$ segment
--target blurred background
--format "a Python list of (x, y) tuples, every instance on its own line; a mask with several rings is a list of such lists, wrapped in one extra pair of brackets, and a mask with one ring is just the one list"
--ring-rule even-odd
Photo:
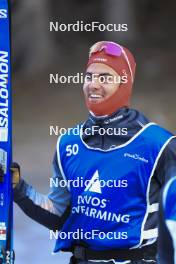
[[(107, 0), (91, 0), (87, 1), (77, 0), (52, 1), (46, 0), (12, 0), (12, 50), (13, 72), (13, 128), (14, 160), (20, 163), (23, 177), (40, 192), (47, 193), (49, 189), (49, 178), (51, 174), (51, 164), (57, 139), (55, 135), (50, 135), (50, 126), (70, 127), (87, 117), (87, 111), (84, 105), (81, 84), (49, 84), (49, 73), (56, 73), (63, 75), (73, 75), (79, 72), (84, 72), (88, 56), (89, 47), (95, 42), (101, 40), (113, 40), (127, 47), (134, 53), (137, 63), (137, 67), (132, 106), (142, 111), (150, 118), (175, 133), (176, 132), (175, 105), (176, 91), (175, 87), (176, 77), (176, 49), (175, 18), (176, 2), (172, 0), (167, 1), (161, 0), (154, 1), (150, 0)], [(49, 231), (24, 215), (16, 205), (14, 218), (15, 226), (15, 237), (14, 241), (16, 253), (16, 264), (49, 264), (68, 263), (69, 254), (62, 253), (52, 256), (51, 252), (53, 248), (54, 241), (49, 241)], [(80, 19), (86, 23), (97, 21), (105, 24), (112, 23), (128, 24), (128, 32), (49, 32), (49, 21), (59, 21), (59, 23), (74, 23)]]

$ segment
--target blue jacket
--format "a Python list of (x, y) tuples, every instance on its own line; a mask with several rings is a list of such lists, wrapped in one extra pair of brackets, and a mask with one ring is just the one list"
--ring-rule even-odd
[(158, 263), (161, 264), (176, 264), (176, 176), (171, 179), (168, 182), (164, 188), (161, 195), (160, 208), (159, 229), (158, 253)]
[[(29, 185), (22, 179), (14, 191), (14, 199), (24, 212), (33, 219), (52, 230), (57, 230), (62, 228), (66, 220), (69, 217), (71, 205), (71, 195), (68, 188), (58, 187), (53, 186), (47, 195), (40, 194), (33, 187)], [(87, 128), (92, 128), (92, 126), (97, 126), (100, 128), (107, 128), (111, 127), (120, 129), (127, 128), (128, 132), (127, 134), (123, 134), (116, 136), (101, 135), (96, 134), (92, 135), (87, 135), (83, 133), (83, 141), (90, 147), (102, 150), (107, 150), (115, 146), (119, 146), (127, 142), (139, 132), (149, 121), (142, 113), (133, 109), (123, 108), (111, 116), (101, 118), (97, 118), (91, 115), (89, 117), (85, 122), (83, 127), (83, 131)], [(153, 176), (151, 180), (149, 195), (150, 204), (157, 204), (159, 199), (159, 191), (168, 179), (176, 175), (176, 141), (173, 137), (164, 147), (162, 152), (157, 162), (153, 172)], [(53, 162), (53, 173), (52, 178), (59, 182), (63, 180), (63, 177), (59, 167), (57, 151), (55, 152)], [(150, 215), (145, 225), (145, 229), (148, 230), (157, 228), (157, 208), (155, 208), (156, 211)], [(147, 244), (147, 240), (142, 242)]]

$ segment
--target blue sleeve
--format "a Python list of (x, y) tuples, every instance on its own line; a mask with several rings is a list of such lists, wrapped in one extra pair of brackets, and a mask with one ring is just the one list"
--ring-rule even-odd
[(168, 181), (161, 194), (160, 202), (159, 219), (159, 232), (158, 251), (158, 264), (173, 264), (175, 263), (174, 258), (176, 255), (176, 177), (173, 177), (172, 179)]
[[(34, 187), (31, 186), (22, 179), (21, 179), (19, 183), (14, 190), (14, 200), (26, 214), (34, 220), (52, 230), (60, 228), (68, 216), (70, 211), (70, 193), (66, 187), (60, 187), (58, 183), (56, 187), (53, 183), (50, 192), (46, 195), (42, 194), (36, 191)], [(53, 182), (59, 183), (63, 179), (58, 165), (57, 158), (57, 153), (55, 153), (53, 161), (53, 171), (52, 178)]]

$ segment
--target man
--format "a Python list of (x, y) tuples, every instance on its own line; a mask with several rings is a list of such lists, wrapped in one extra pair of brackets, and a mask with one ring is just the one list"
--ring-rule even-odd
[[(131, 95), (135, 74), (135, 68), (136, 64), (133, 56), (129, 50), (115, 43), (104, 41), (94, 44), (90, 51), (83, 91), (89, 114), (88, 120), (78, 126), (80, 133), (74, 135), (74, 130), (62, 136), (58, 140), (53, 162), (53, 179), (60, 183), (64, 180), (71, 183), (67, 186), (53, 185), (50, 192), (47, 196), (38, 193), (22, 179), (15, 189), (15, 201), (28, 216), (52, 230), (62, 230), (62, 234), (66, 234), (65, 238), (58, 236), (54, 252), (61, 250), (74, 252), (70, 263), (86, 264), (95, 262), (102, 263), (138, 263), (155, 263), (156, 245), (158, 234), (157, 226), (158, 200), (159, 192), (164, 183), (176, 173), (176, 139), (171, 133), (151, 122), (139, 111), (129, 108)], [(80, 181), (79, 187), (74, 185), (75, 181)], [(80, 235), (75, 238), (76, 231)]]
[(159, 233), (158, 252), (158, 263), (161, 264), (176, 264), (176, 177), (172, 177), (166, 185), (162, 193), (160, 205), (160, 209), (159, 228)]

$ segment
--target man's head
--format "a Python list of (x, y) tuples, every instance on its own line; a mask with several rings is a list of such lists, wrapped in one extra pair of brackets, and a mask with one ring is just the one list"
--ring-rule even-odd
[(121, 108), (125, 106), (129, 106), (129, 104), (135, 72), (135, 68), (136, 64), (133, 56), (130, 51), (116, 43), (105, 41), (94, 44), (90, 50), (89, 60), (87, 66), (85, 82), (83, 87), (87, 108), (88, 106), (89, 111), (93, 112), (96, 116), (109, 115)]

